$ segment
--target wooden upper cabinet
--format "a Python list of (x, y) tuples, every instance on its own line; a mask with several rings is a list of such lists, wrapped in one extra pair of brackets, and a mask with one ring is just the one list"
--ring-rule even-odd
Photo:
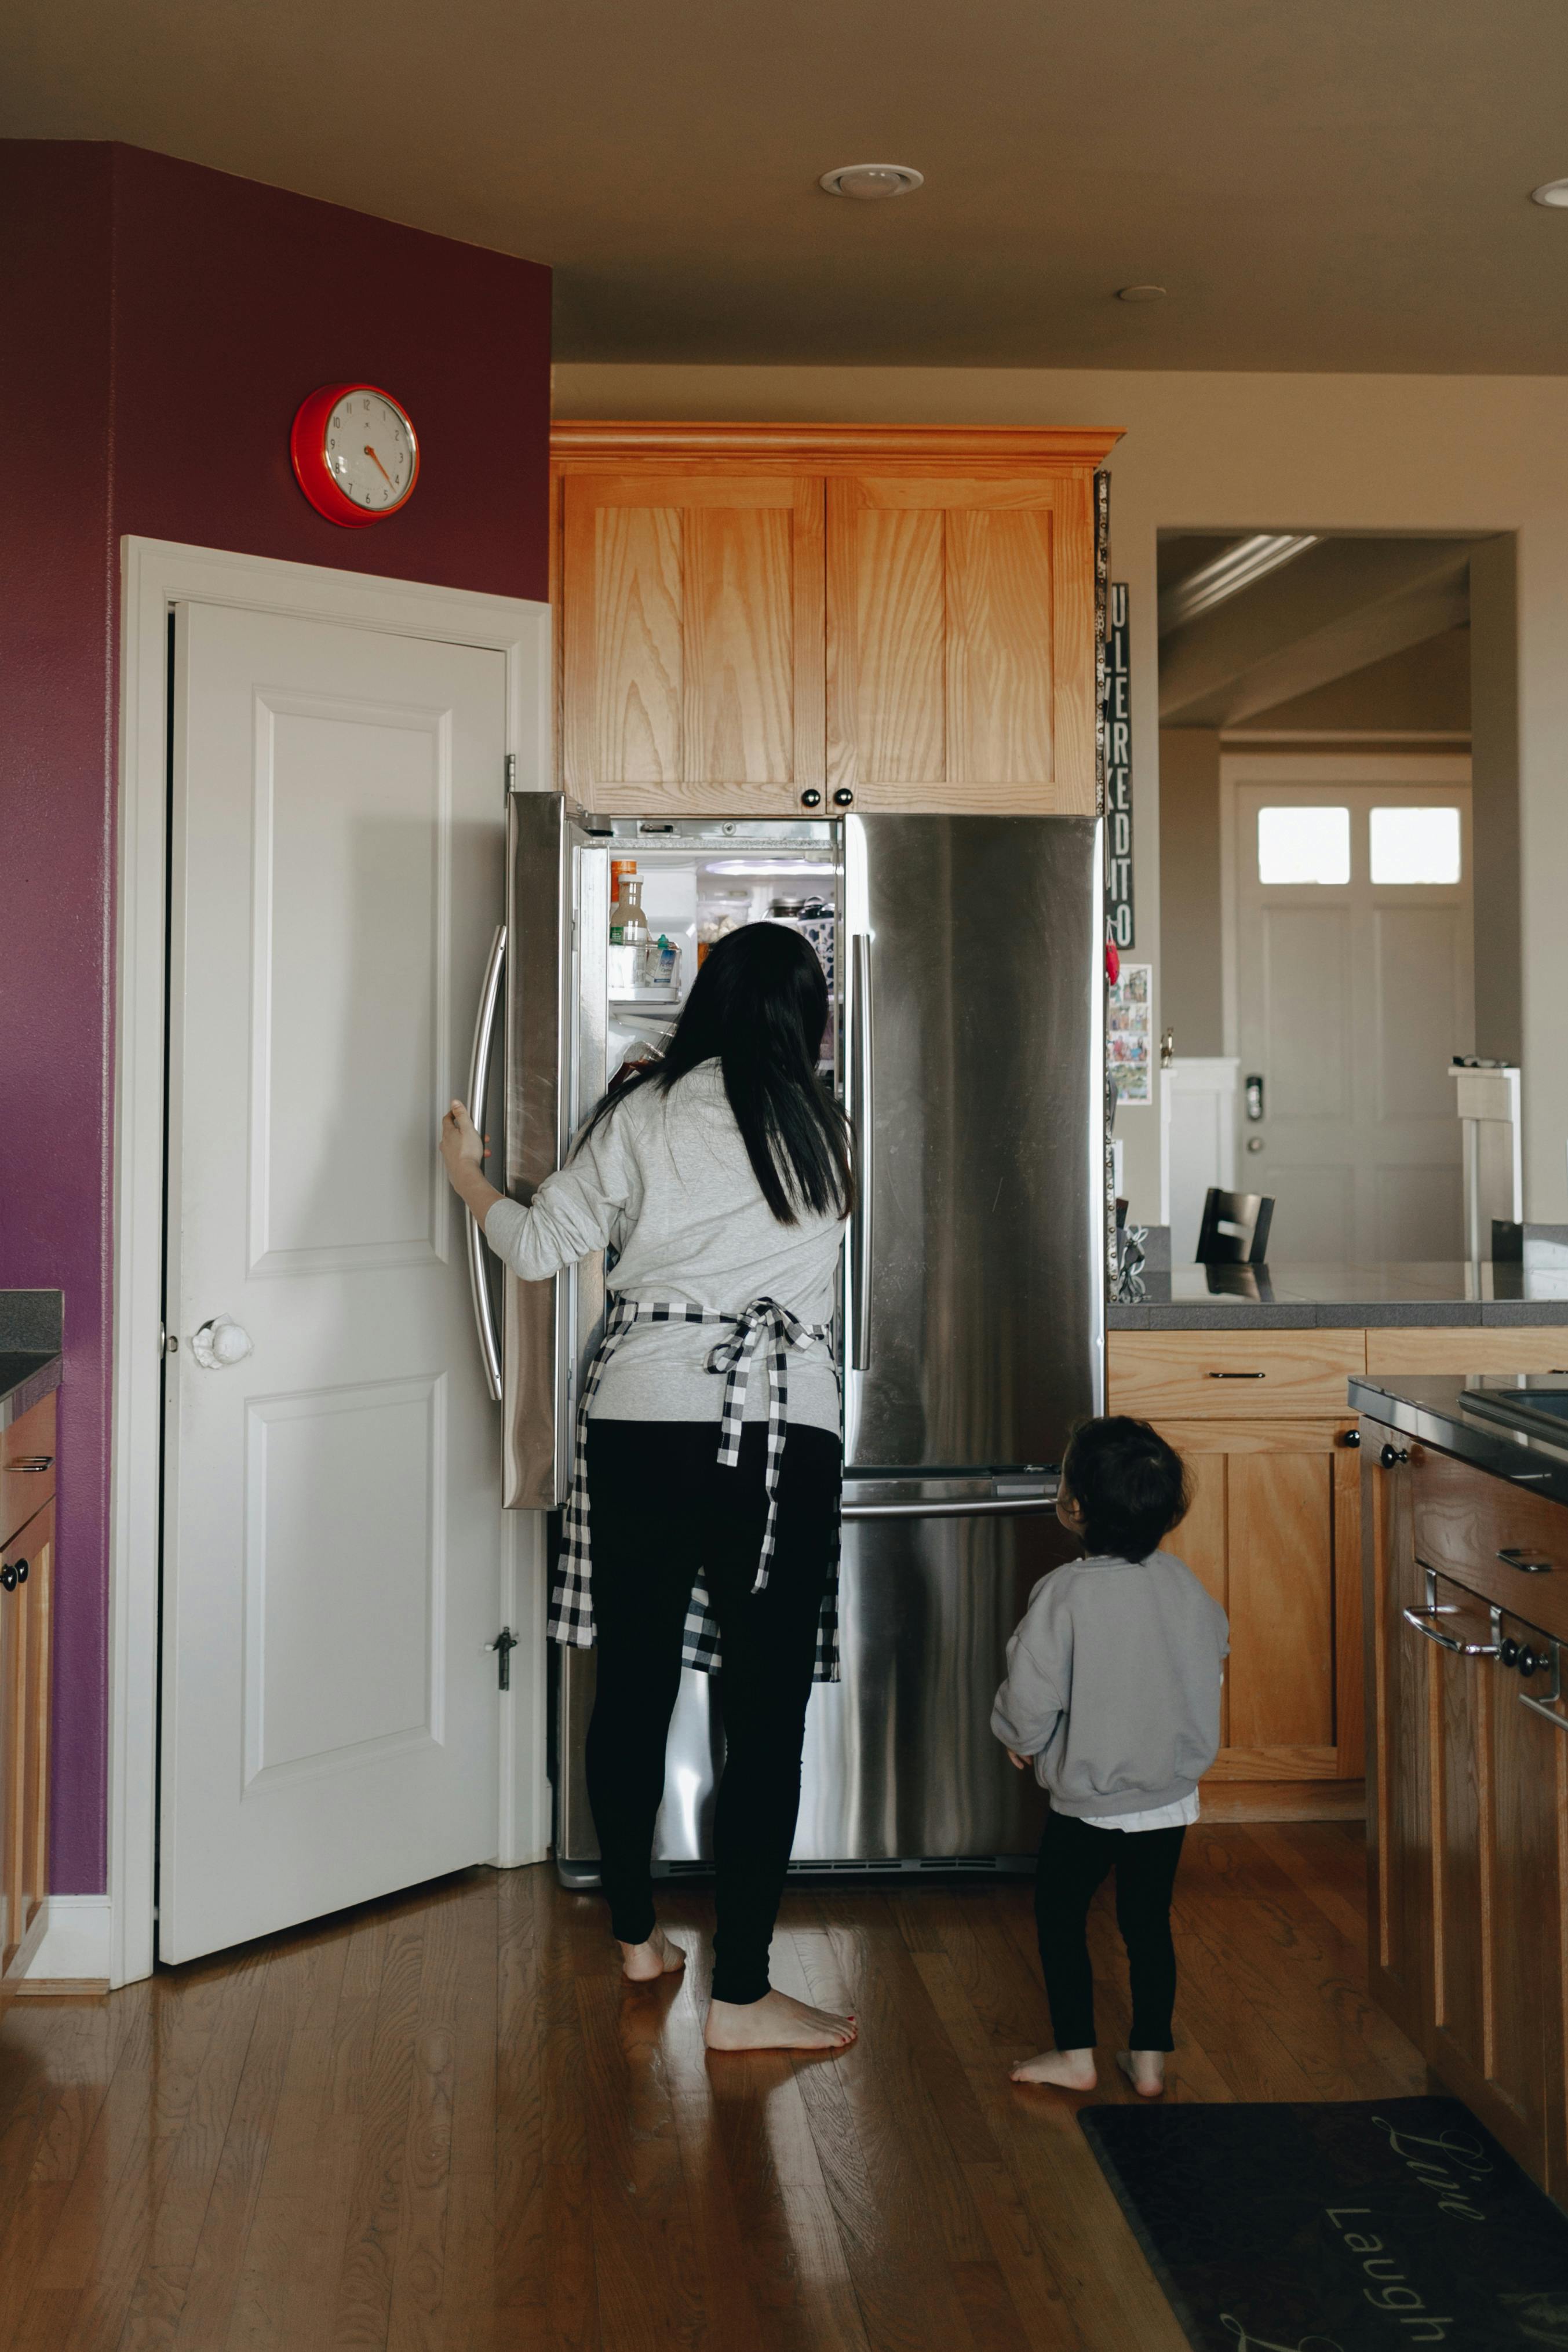
[(552, 435), (552, 595), (557, 615), (560, 782), (574, 799), (605, 811), (788, 814), (856, 807), (1079, 814), (1096, 809), (1094, 471), (1116, 434), (942, 428), (766, 427), (560, 424)]
[(827, 482), (827, 767), (830, 787), (852, 787), (858, 805), (929, 810), (1093, 814), (1096, 806), (1094, 517), (1090, 473), (979, 478), (868, 472)]
[(795, 814), (799, 790), (824, 784), (824, 592), (822, 481), (786, 475), (689, 476), (676, 472), (635, 471), (568, 477), (561, 485), (562, 772), (569, 794), (614, 814), (676, 802), (695, 813), (721, 804)]

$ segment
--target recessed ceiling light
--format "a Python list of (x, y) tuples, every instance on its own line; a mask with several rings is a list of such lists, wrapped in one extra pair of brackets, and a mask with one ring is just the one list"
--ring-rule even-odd
[(1156, 284), (1135, 284), (1117, 289), (1116, 299), (1123, 302), (1135, 304), (1152, 302), (1166, 298), (1167, 289)]
[(879, 163), (865, 163), (837, 168), (823, 174), (817, 184), (827, 194), (862, 200), (875, 200), (906, 195), (923, 185), (923, 174), (909, 166)]
[(1568, 208), (1568, 179), (1559, 179), (1538, 185), (1531, 193), (1531, 200), (1537, 205), (1550, 208)]

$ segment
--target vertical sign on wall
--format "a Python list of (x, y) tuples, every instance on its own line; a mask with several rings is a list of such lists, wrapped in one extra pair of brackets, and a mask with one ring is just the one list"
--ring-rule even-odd
[(1104, 722), (1106, 743), (1106, 812), (1107, 936), (1123, 951), (1134, 944), (1128, 594), (1126, 583), (1110, 584), (1104, 698)]

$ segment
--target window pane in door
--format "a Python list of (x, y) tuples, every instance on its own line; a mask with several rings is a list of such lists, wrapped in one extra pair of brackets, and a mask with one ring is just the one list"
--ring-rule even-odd
[(1349, 807), (1303, 804), (1262, 807), (1258, 812), (1258, 877), (1263, 885), (1347, 885), (1351, 877), (1350, 815)]
[(1461, 880), (1460, 813), (1457, 807), (1418, 807), (1394, 805), (1371, 809), (1371, 879), (1374, 885), (1455, 885)]

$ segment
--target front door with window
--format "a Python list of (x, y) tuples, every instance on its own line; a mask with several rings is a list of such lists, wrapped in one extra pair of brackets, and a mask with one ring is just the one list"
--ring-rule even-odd
[(1474, 1050), (1469, 791), (1467, 785), (1242, 782), (1235, 791), (1235, 994), (1239, 1075), (1237, 1183), (1276, 1198), (1270, 1256), (1296, 1262), (1450, 1260), (1463, 1254), (1460, 1135), (1448, 1069), (1452, 1055)]
[(503, 653), (279, 614), (191, 604), (176, 613), (174, 715), (167, 1325), (178, 1346), (167, 1358), (159, 1955), (180, 1961), (493, 1856), (498, 1834), (497, 1633), (502, 1540), (497, 1414), (485, 1393), (473, 1337), (460, 1215), (436, 1158), (440, 1112), (462, 1090), (473, 1004), (502, 898), (506, 666)]

